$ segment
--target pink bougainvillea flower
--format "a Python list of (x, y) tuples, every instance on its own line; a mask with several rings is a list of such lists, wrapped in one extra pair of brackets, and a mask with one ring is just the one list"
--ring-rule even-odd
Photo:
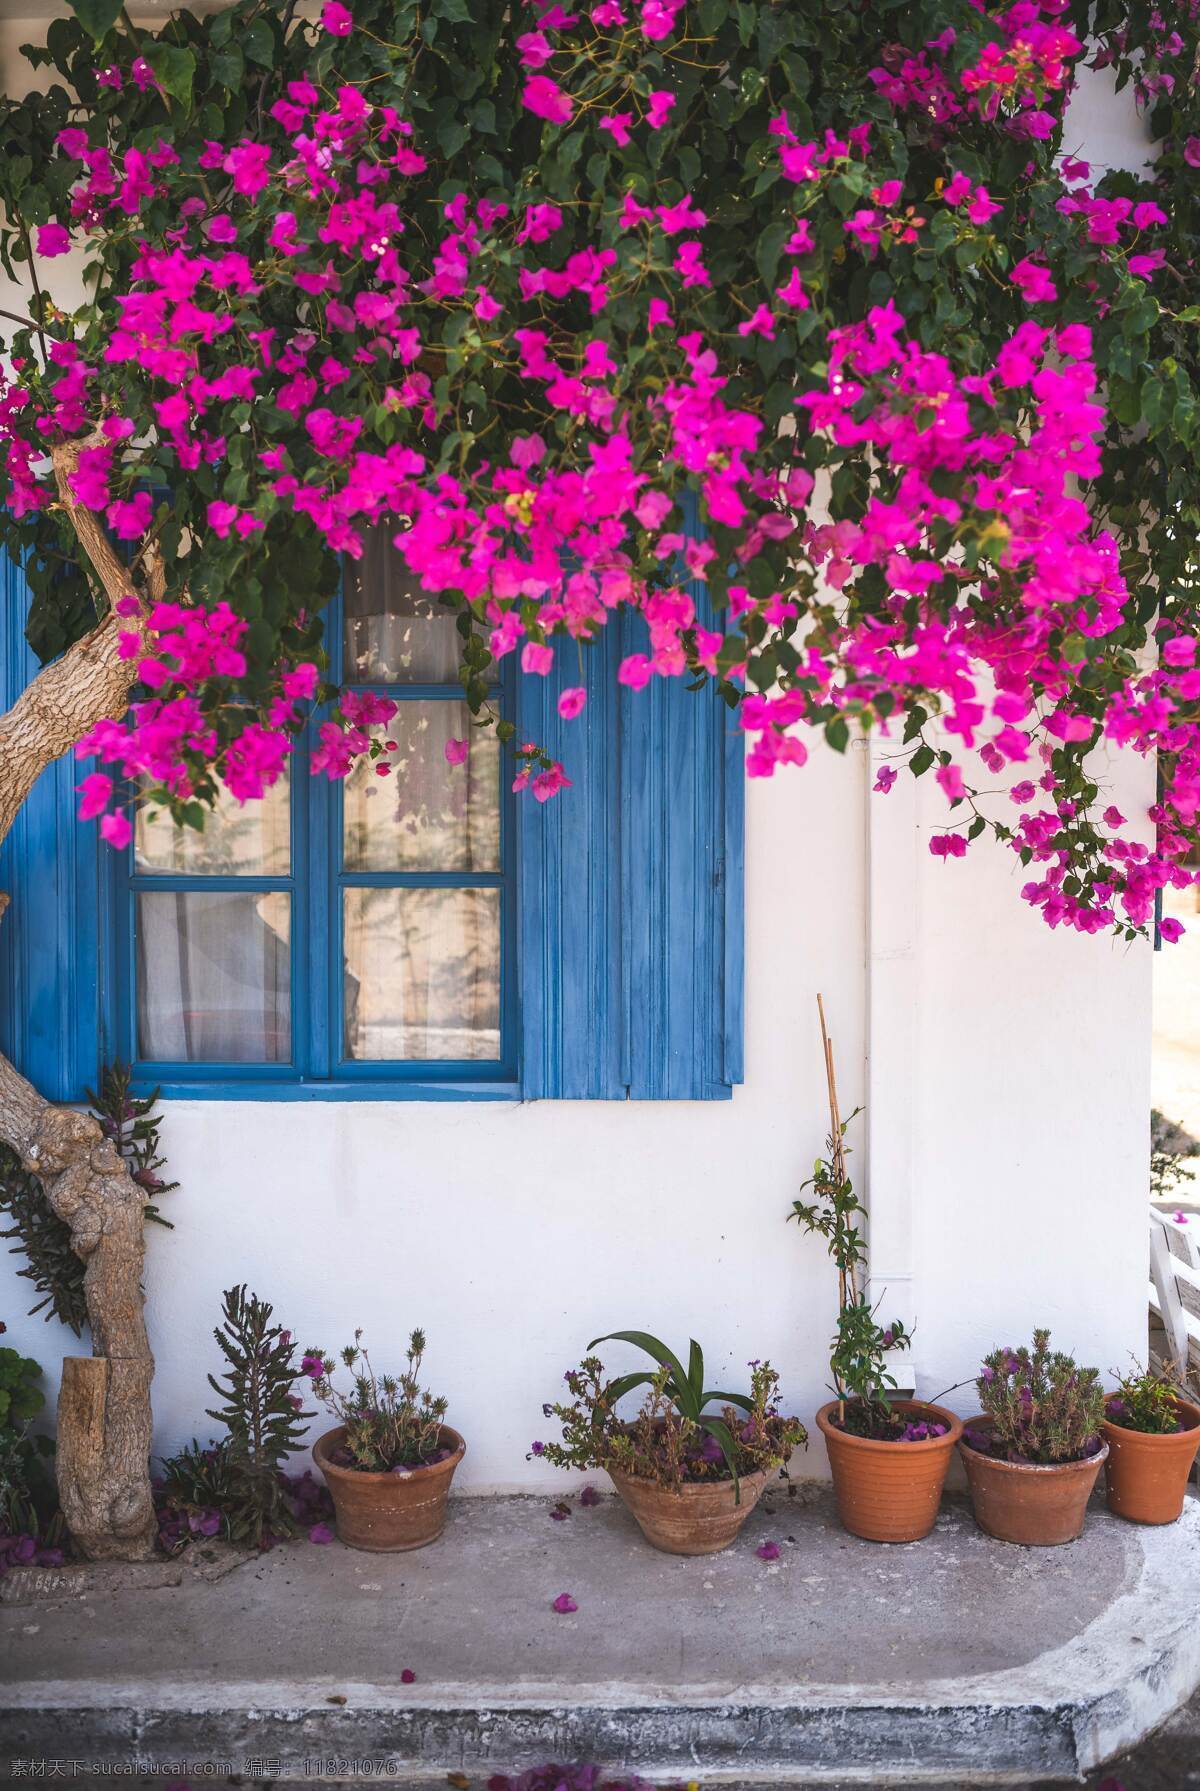
[(755, 1551), (757, 1557), (766, 1562), (773, 1562), (780, 1558), (781, 1551), (778, 1543), (773, 1540), (765, 1540)]
[(533, 69), (538, 69), (551, 59), (554, 53), (553, 47), (542, 31), (535, 31), (522, 34), (516, 40), (516, 46), (524, 66)]
[(563, 1592), (556, 1597), (552, 1604), (552, 1609), (559, 1614), (570, 1614), (578, 1611), (578, 1605), (569, 1593)]
[(879, 770), (873, 789), (881, 793), (888, 793), (896, 782), (898, 773), (892, 766), (883, 766)]
[(144, 490), (135, 493), (132, 499), (115, 501), (107, 507), (106, 515), (115, 536), (120, 540), (138, 540), (146, 533), (152, 520), (153, 504), (150, 492)]
[(115, 849), (120, 850), (128, 846), (132, 837), (132, 828), (128, 818), (124, 812), (118, 811), (103, 815), (100, 822), (100, 834), (107, 844)]
[(558, 714), (565, 719), (574, 719), (582, 712), (587, 700), (587, 693), (585, 687), (569, 687), (561, 692), (557, 704)]
[(646, 116), (647, 122), (652, 129), (661, 129), (665, 124), (669, 114), (676, 102), (676, 95), (668, 90), (654, 90), (650, 93)]
[(407, 1667), (401, 1671), (400, 1678), (401, 1683), (406, 1685), (416, 1683), (416, 1673), (411, 1669)]
[(738, 334), (744, 337), (754, 334), (770, 339), (775, 337), (775, 319), (767, 306), (759, 305), (750, 317), (739, 323)]
[(70, 248), (70, 237), (67, 228), (55, 221), (38, 227), (36, 239), (36, 248), (39, 255), (48, 258), (56, 257), (68, 252)]
[(551, 1518), (555, 1521), (564, 1521), (571, 1516), (571, 1507), (563, 1501), (559, 1501), (551, 1510)]
[(527, 82), (522, 93), (522, 102), (526, 108), (542, 119), (555, 124), (567, 124), (573, 115), (573, 100), (552, 78), (542, 75), (533, 75)]
[(535, 799), (538, 803), (544, 803), (564, 789), (572, 787), (572, 780), (567, 777), (561, 761), (555, 761), (532, 779), (532, 788)]
[(447, 763), (453, 765), (458, 765), (467, 761), (469, 754), (469, 738), (451, 738), (446, 741), (444, 748), (444, 756)]
[(1172, 917), (1164, 917), (1159, 924), (1158, 930), (1160, 937), (1169, 943), (1175, 943), (1182, 937), (1186, 929), (1180, 921)]
[(111, 778), (102, 773), (94, 772), (85, 777), (76, 787), (82, 798), (77, 815), (81, 821), (91, 820), (103, 813), (113, 794), (113, 782)]
[(552, 668), (554, 659), (554, 652), (552, 648), (543, 644), (531, 641), (522, 648), (521, 661), (522, 672), (546, 677)]
[(625, 147), (631, 140), (630, 127), (633, 121), (633, 113), (623, 112), (600, 117), (598, 128), (609, 133), (617, 147)]
[(1016, 263), (1009, 274), (1010, 282), (1017, 286), (1027, 303), (1048, 302), (1057, 298), (1058, 290), (1045, 266), (1027, 257)]
[(929, 849), (932, 855), (948, 858), (960, 858), (966, 855), (968, 841), (962, 834), (943, 834), (932, 836), (929, 842)]
[(308, 1533), (309, 1541), (314, 1544), (323, 1545), (333, 1542), (335, 1538), (335, 1534), (332, 1528), (324, 1522), (319, 1522), (311, 1526)]
[(707, 222), (707, 215), (692, 203), (691, 195), (685, 195), (682, 199), (669, 206), (660, 205), (654, 208), (661, 230), (668, 236), (684, 231), (703, 228)]
[(316, 690), (319, 679), (318, 667), (310, 662), (302, 662), (283, 675), (281, 682), (284, 693), (288, 698), (295, 700), (311, 698)]
[(589, 1484), (584, 1486), (579, 1495), (579, 1502), (582, 1507), (594, 1507), (600, 1504), (600, 1495), (594, 1486)]
[(350, 35), (353, 29), (353, 16), (349, 9), (338, 0), (325, 0), (321, 15), (321, 23), (324, 30), (332, 35), (342, 37)]
[(809, 308), (810, 301), (798, 267), (793, 266), (787, 281), (776, 289), (776, 296), (785, 304), (801, 310)]
[(665, 39), (675, 30), (676, 16), (684, 0), (643, 0), (641, 11), (641, 29), (645, 38), (655, 42)]
[(962, 772), (957, 765), (940, 766), (934, 777), (949, 801), (954, 802), (962, 799), (966, 793)]

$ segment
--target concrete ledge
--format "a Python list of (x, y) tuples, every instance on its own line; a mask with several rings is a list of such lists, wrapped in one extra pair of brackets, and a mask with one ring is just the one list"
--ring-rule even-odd
[[(217, 1582), (88, 1598), (68, 1607), (0, 1609), (0, 1774), (16, 1759), (77, 1760), (99, 1770), (169, 1767), (311, 1782), (380, 1778), (421, 1791), (459, 1770), (475, 1781), (554, 1758), (628, 1767), (651, 1779), (690, 1779), (743, 1791), (808, 1784), (1018, 1784), (1075, 1777), (1135, 1744), (1200, 1685), (1200, 1503), (1190, 1500), (1181, 1524), (1155, 1531), (1122, 1524), (1097, 1506), (1082, 1540), (1061, 1551), (1023, 1551), (981, 1537), (965, 1508), (952, 1501), (926, 1543), (890, 1550), (858, 1542), (839, 1531), (825, 1498), (808, 1495), (757, 1513), (735, 1550), (688, 1562), (651, 1552), (615, 1500), (554, 1524), (546, 1500), (459, 1500), (443, 1543), (412, 1557), (376, 1557), (304, 1544), (252, 1562)], [(760, 1563), (753, 1550), (768, 1535), (781, 1543), (779, 1564)], [(563, 1589), (577, 1598), (578, 1614), (560, 1618), (549, 1607)]]

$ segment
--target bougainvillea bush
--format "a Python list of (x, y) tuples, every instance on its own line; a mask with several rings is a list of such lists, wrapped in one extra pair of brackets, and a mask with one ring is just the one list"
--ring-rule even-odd
[[(131, 27), (113, 0), (80, 0), (29, 55), (50, 90), (4, 106), (2, 260), (30, 297), (6, 322), (12, 365), (0, 401), (8, 543), (30, 566), (32, 644), (52, 657), (115, 611), (137, 682), (130, 712), (81, 738), (81, 811), (118, 847), (129, 838), (128, 786), (197, 825), (220, 777), (239, 799), (256, 799), (281, 773), (312, 700), (328, 700), (312, 770), (335, 778), (368, 751), (388, 775), (387, 700), (327, 688), (320, 610), (371, 528), (385, 527), (415, 577), (456, 613), (471, 711), (513, 748), (513, 783), (545, 801), (571, 774), (489, 705), (489, 670), (512, 653), (532, 678), (567, 666), (623, 606), (641, 613), (645, 636), (618, 674), (635, 691), (659, 676), (717, 680), (746, 733), (751, 776), (803, 761), (815, 730), (840, 751), (860, 729), (886, 737), (880, 794), (907, 772), (937, 779), (946, 820), (929, 845), (949, 859), (990, 831), (1030, 868), (1022, 893), (1053, 924), (1130, 933), (1147, 925), (1159, 887), (1187, 882), (1200, 802), (1200, 666), (1197, 662), (1199, 0), (829, 1), (817, 8), (760, 0), (553, 0), (480, 8), (465, 0), (329, 0), (310, 22), (287, 0), (244, 0), (201, 21), (182, 11), (152, 34)], [(1113, 69), (1146, 121), (1149, 164), (1141, 175), (1090, 167), (1076, 155), (1067, 102), (1085, 66)], [(1100, 744), (1159, 756), (1159, 797), (1150, 815), (1121, 815), (1092, 771)], [(101, 598), (79, 555), (89, 518), (128, 569), (130, 591)], [(86, 266), (87, 303), (66, 313), (49, 297), (65, 254)], [(583, 684), (565, 685), (558, 706), (569, 719), (585, 705)]]

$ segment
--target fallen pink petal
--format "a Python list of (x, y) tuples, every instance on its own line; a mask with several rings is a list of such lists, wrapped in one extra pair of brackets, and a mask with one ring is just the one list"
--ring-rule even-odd
[(566, 1591), (556, 1597), (552, 1605), (552, 1609), (559, 1614), (572, 1614), (579, 1608), (576, 1602)]

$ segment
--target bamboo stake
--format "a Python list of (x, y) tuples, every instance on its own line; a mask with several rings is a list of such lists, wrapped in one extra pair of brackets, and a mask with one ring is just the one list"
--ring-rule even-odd
[[(822, 996), (818, 991), (817, 1000), (825, 1063), (830, 1121), (830, 1163), (837, 1183), (842, 1186), (846, 1180), (846, 1171), (842, 1128), (832, 1041), (828, 1033)], [(848, 1303), (848, 1290), (857, 1299), (857, 1283), (854, 1269), (852, 1265), (848, 1277), (846, 1269), (839, 1263), (839, 1311), (844, 1310)], [(839, 1422), (845, 1422), (845, 1399), (839, 1396)]]

